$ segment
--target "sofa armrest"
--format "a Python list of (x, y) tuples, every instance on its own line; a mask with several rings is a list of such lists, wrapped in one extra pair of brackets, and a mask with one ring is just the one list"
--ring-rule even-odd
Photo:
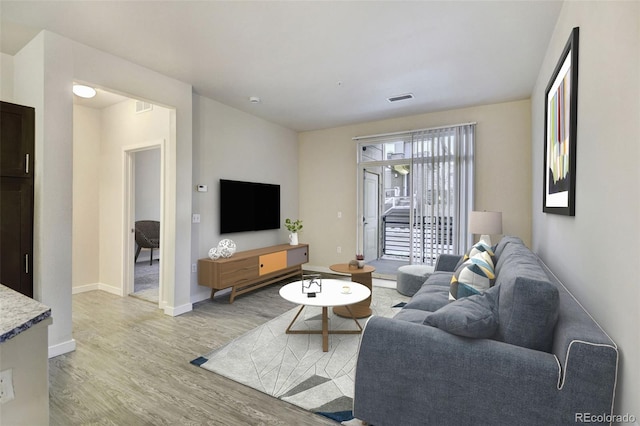
[(455, 272), (455, 267), (462, 257), (462, 255), (440, 254), (437, 259), (435, 266), (435, 271)]
[(363, 333), (356, 366), (354, 406), (354, 416), (375, 426), (394, 425), (451, 424), (489, 424), (496, 425), (573, 423), (575, 413), (561, 413), (563, 405), (558, 397), (560, 367), (554, 355), (486, 339), (472, 339), (455, 336), (434, 327), (381, 317), (372, 317), (368, 322)]

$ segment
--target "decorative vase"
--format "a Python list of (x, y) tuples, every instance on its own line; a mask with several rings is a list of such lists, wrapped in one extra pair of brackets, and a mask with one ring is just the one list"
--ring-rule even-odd
[(289, 237), (290, 245), (298, 245), (298, 233), (296, 232), (289, 234)]
[(236, 246), (235, 242), (229, 239), (224, 239), (220, 241), (218, 245), (217, 250), (221, 257), (226, 258), (228, 258), (232, 256), (236, 251)]
[(357, 267), (360, 269), (364, 268), (365, 264), (365, 261), (363, 260), (357, 260)]

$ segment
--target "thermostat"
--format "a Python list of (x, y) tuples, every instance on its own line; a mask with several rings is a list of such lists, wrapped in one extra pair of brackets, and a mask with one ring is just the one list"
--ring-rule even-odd
[(200, 192), (207, 192), (208, 190), (208, 189), (207, 185), (197, 185), (197, 191)]

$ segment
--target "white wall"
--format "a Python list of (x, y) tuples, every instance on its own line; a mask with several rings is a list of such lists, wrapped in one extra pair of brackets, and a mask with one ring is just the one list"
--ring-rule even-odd
[[(637, 278), (638, 257), (636, 251), (640, 237), (640, 177), (638, 163), (640, 155), (640, 2), (565, 2), (539, 74), (532, 97), (533, 211), (533, 248), (558, 276), (619, 346), (620, 357), (615, 410), (617, 414), (629, 413), (640, 419), (640, 334), (637, 328), (640, 321), (640, 283)], [(580, 27), (579, 51), (576, 210), (575, 218), (542, 213), (544, 94), (548, 82), (572, 28)]]
[(35, 130), (34, 189), (34, 298), (51, 307), (54, 323), (49, 329), (49, 356), (55, 356), (75, 349), (75, 342), (72, 337), (71, 302), (72, 269), (71, 265), (72, 247), (72, 111), (73, 54), (71, 47), (65, 40), (42, 31), (14, 57), (14, 96), (16, 103), (34, 107), (36, 111)]
[(14, 83), (13, 75), (13, 71), (14, 65), (13, 56), (2, 53), (0, 53), (0, 100), (7, 102), (13, 102), (13, 81)]
[(36, 107), (36, 142), (34, 238), (34, 292), (36, 299), (51, 307), (54, 320), (49, 333), (49, 354), (53, 356), (75, 349), (75, 343), (72, 338), (71, 306), (72, 282), (72, 171), (73, 110), (71, 88), (74, 80), (83, 81), (172, 108), (170, 129), (171, 137), (167, 144), (166, 185), (165, 237), (176, 242), (163, 253), (164, 261), (161, 266), (165, 277), (165, 294), (160, 296), (166, 301), (165, 312), (173, 316), (191, 310), (190, 293), (191, 234), (192, 94), (191, 86), (44, 30), (14, 56), (14, 102)]
[(72, 240), (72, 281), (73, 292), (83, 287), (94, 288), (100, 283), (99, 269), (100, 215), (100, 160), (99, 162), (102, 129), (101, 124), (101, 111), (76, 104), (73, 109), (73, 201)]
[[(193, 200), (193, 212), (201, 214), (201, 224), (193, 224), (193, 249), (194, 263), (200, 258), (206, 257), (210, 248), (215, 247), (222, 238), (229, 238), (236, 242), (238, 251), (284, 243), (288, 242), (288, 233), (283, 225), (280, 230), (271, 230), (219, 235), (219, 179), (227, 179), (277, 184), (281, 185), (281, 219), (298, 216), (298, 155), (297, 134), (293, 131), (201, 96), (194, 95), (194, 142), (193, 185), (203, 184), (208, 186), (208, 192), (196, 193)], [(192, 283), (192, 302), (210, 297), (210, 289), (197, 285), (195, 274)]]
[[(300, 157), (300, 215), (305, 227), (301, 234), (302, 241), (310, 243), (310, 265), (320, 268), (327, 268), (330, 264), (347, 262), (355, 257), (356, 249), (356, 231), (358, 223), (356, 199), (356, 178), (357, 170), (356, 147), (353, 137), (471, 122), (477, 122), (476, 133), (476, 162), (475, 209), (503, 211), (503, 234), (516, 235), (528, 243), (531, 237), (530, 219), (531, 205), (531, 156), (529, 148), (530, 132), (530, 104), (528, 100), (514, 102), (496, 104), (365, 123), (318, 131), (304, 132), (299, 135)], [(339, 245), (342, 249), (342, 255), (336, 252)], [(342, 218), (338, 219), (337, 211), (342, 212)]]

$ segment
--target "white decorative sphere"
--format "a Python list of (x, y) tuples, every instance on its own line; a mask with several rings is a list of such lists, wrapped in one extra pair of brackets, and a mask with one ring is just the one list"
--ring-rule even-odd
[(220, 253), (218, 252), (217, 248), (211, 248), (208, 253), (208, 255), (210, 259), (215, 260), (219, 258), (220, 257)]
[(219, 242), (217, 249), (220, 256), (224, 258), (228, 258), (232, 256), (236, 251), (236, 246), (235, 242), (229, 239), (224, 239)]

